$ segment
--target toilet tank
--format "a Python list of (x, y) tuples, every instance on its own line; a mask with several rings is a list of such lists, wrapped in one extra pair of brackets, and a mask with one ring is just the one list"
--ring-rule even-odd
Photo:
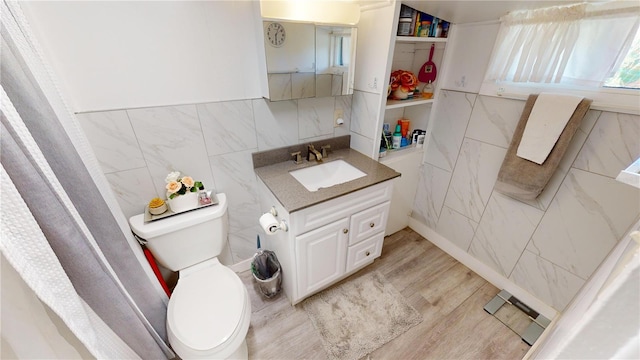
[(227, 204), (225, 193), (216, 194), (219, 203), (217, 204), (149, 222), (144, 223), (144, 214), (135, 215), (129, 219), (130, 227), (135, 234), (147, 242), (147, 246), (159, 263), (170, 270), (178, 271), (204, 261), (218, 256), (223, 250), (227, 242), (228, 227)]

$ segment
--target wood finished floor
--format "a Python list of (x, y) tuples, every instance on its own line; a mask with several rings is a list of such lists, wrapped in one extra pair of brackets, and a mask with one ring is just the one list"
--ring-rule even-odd
[[(483, 306), (500, 291), (495, 287), (412, 230), (407, 228), (385, 238), (382, 254), (374, 263), (352, 276), (359, 276), (365, 273), (377, 270), (423, 315), (424, 321), (370, 354), (368, 359), (521, 359), (530, 347), (515, 333), (498, 320), (484, 311)], [(327, 359), (318, 333), (300, 305), (291, 306), (285, 295), (281, 294), (273, 300), (264, 299), (256, 291), (251, 274), (248, 270), (240, 275), (250, 294), (252, 306), (252, 317), (247, 339), (250, 359)]]

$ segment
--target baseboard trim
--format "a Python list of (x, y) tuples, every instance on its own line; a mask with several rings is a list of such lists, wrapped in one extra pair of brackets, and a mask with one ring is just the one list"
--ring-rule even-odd
[(252, 258), (248, 258), (232, 265), (228, 266), (230, 269), (237, 273), (241, 273), (250, 270), (250, 269)]
[(523, 302), (544, 316), (549, 319), (554, 319), (559, 313), (554, 309), (514, 283), (510, 280), (472, 256), (438, 233), (426, 225), (410, 217), (409, 223), (409, 227), (441, 249), (499, 289), (504, 289)]

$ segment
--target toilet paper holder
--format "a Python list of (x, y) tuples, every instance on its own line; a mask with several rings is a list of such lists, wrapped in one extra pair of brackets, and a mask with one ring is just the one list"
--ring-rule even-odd
[(278, 213), (275, 207), (276, 206), (272, 206), (269, 211), (269, 213), (273, 215), (274, 217), (278, 215)]
[(288, 226), (285, 220), (281, 220), (278, 226), (273, 226), (270, 230), (271, 233), (274, 233), (279, 230), (286, 232), (288, 231)]
[(275, 234), (279, 230), (286, 232), (288, 231), (288, 225), (286, 221), (282, 220), (278, 221), (275, 216), (276, 216), (277, 212), (275, 211), (275, 207), (272, 207), (269, 212), (265, 213), (260, 217), (259, 221), (260, 225), (265, 232), (269, 235)]

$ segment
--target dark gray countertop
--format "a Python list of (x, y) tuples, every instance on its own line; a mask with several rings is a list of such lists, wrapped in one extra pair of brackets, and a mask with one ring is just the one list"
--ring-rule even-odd
[(256, 173), (271, 191), (287, 211), (291, 213), (350, 193), (394, 178), (402, 175), (398, 172), (350, 148), (333, 150), (324, 162), (328, 162), (341, 159), (362, 171), (368, 175), (358, 179), (327, 188), (323, 188), (311, 193), (288, 172), (319, 164), (315, 161), (309, 162), (305, 160), (300, 164), (296, 164), (291, 160), (254, 168)]

